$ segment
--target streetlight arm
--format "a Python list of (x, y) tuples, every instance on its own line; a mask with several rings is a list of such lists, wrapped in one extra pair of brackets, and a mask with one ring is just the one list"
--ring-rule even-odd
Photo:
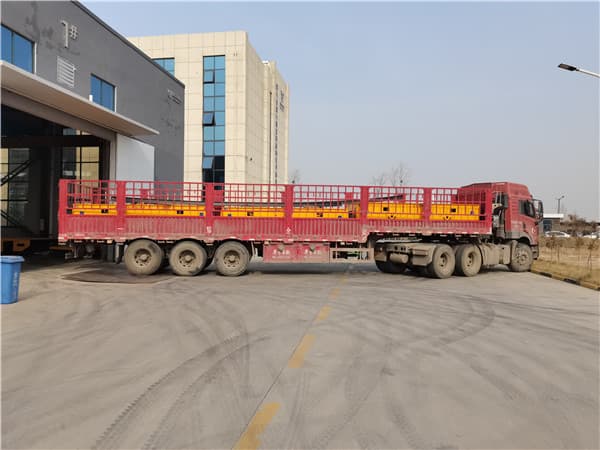
[(600, 74), (589, 71), (582, 69), (578, 69), (576, 70), (582, 73), (590, 75), (595, 77), (600, 78)]
[(570, 65), (562, 63), (558, 65), (558, 68), (569, 71), (576, 71), (593, 76), (599, 78), (600, 78), (600, 74), (586, 70)]

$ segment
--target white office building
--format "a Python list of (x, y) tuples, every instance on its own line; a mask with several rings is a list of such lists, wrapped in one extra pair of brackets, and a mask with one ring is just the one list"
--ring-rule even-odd
[(195, 181), (241, 183), (286, 183), (288, 179), (288, 143), (289, 87), (277, 69), (275, 62), (262, 60), (251, 45), (246, 32), (242, 31), (137, 37), (128, 38), (164, 68), (185, 84), (185, 109), (184, 181)]

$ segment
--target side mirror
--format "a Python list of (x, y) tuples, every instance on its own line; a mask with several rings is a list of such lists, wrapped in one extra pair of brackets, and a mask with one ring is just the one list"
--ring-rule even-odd
[(535, 217), (538, 222), (543, 220), (543, 204), (541, 200), (538, 200), (534, 199), (533, 202), (535, 213)]

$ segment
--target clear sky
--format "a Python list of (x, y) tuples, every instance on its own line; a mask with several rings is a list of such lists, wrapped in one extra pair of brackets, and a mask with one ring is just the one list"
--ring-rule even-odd
[(84, 1), (91, 10), (125, 36), (245, 30), (262, 60), (274, 60), (290, 86), (290, 170), (299, 169), (302, 183), (331, 183), (368, 184), (373, 176), (400, 162), (409, 167), (411, 185), (456, 186), (478, 181), (514, 181), (528, 184), (534, 196), (544, 200), (546, 212), (556, 212), (558, 196), (565, 195), (560, 208), (593, 219), (599, 219), (599, 112), (600, 79), (556, 68), (561, 61), (599, 73), (599, 3), (474, 3), (316, 3), (94, 2)]

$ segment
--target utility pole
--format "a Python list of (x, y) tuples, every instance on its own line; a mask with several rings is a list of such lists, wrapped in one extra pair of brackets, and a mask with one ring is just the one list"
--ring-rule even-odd
[(556, 198), (557, 202), (558, 202), (557, 205), (557, 213), (560, 214), (560, 206), (561, 198), (562, 200), (565, 196), (566, 195), (562, 195), (561, 197)]

